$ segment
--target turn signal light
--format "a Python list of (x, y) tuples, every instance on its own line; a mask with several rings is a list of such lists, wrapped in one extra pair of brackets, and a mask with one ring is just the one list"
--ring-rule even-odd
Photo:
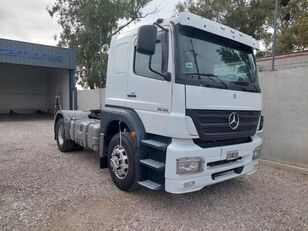
[(136, 132), (135, 131), (131, 131), (133, 132), (130, 132), (130, 136), (133, 138), (136, 138), (137, 136)]

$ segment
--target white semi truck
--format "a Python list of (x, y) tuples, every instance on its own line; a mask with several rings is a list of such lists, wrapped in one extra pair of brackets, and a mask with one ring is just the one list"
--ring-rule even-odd
[(253, 38), (229, 27), (190, 13), (181, 13), (175, 17), (168, 19), (159, 19), (152, 25), (144, 25), (134, 30), (113, 36), (110, 47), (107, 76), (105, 104), (100, 111), (85, 112), (61, 110), (55, 116), (55, 137), (60, 151), (65, 152), (73, 150), (76, 144), (100, 153), (100, 168), (108, 168), (112, 178), (117, 187), (126, 191), (131, 191), (141, 186), (153, 190), (162, 190), (177, 194), (197, 191), (206, 186), (247, 174), (253, 174), (256, 170), (261, 150), (262, 139), (257, 135), (263, 130), (262, 99), (253, 49), (258, 49), (258, 42)]

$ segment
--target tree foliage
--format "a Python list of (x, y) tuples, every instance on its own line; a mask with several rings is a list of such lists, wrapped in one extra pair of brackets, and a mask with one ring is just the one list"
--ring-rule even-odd
[[(272, 34), (270, 32), (273, 26), (273, 19), (275, 3), (275, 0), (208, 0), (186, 0), (177, 4), (176, 9), (177, 12), (189, 11), (199, 15), (232, 27), (257, 39), (262, 41), (266, 49), (258, 54), (264, 55), (271, 52)], [(290, 0), (287, 6), (280, 6), (278, 22), (277, 39), (277, 53), (283, 53), (298, 50), (303, 50), (308, 48), (308, 13), (308, 0)], [(290, 20), (286, 20), (286, 16), (289, 12)]]
[(308, 48), (308, 0), (290, 0), (286, 6), (280, 6), (279, 13), (280, 17), (278, 18), (277, 39), (277, 49), (278, 53), (284, 53), (294, 51), (299, 51), (304, 50)]
[[(47, 9), (50, 15), (57, 18), (58, 22), (62, 26), (62, 31), (59, 37), (59, 46), (74, 48), (76, 50), (77, 64), (78, 65), (77, 74), (79, 82), (82, 86), (92, 88), (105, 86), (108, 55), (108, 47), (105, 46), (102, 57), (102, 77), (100, 80), (100, 59), (99, 52), (101, 47), (100, 40), (100, 29), (102, 32), (102, 44), (109, 44), (111, 37), (134, 21), (147, 16), (142, 13), (142, 8), (148, 4), (151, 0), (132, 0), (128, 1), (124, 0), (56, 0), (53, 6)], [(152, 12), (153, 14), (156, 9)]]

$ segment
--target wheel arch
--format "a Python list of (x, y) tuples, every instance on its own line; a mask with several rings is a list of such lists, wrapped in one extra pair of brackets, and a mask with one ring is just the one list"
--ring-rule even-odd
[(119, 127), (121, 127), (121, 132), (123, 128), (127, 128), (128, 131), (132, 132), (132, 131), (136, 132), (135, 146), (136, 144), (137, 148), (140, 144), (140, 140), (144, 139), (145, 133), (145, 129), (143, 124), (140, 118), (136, 112), (132, 109), (128, 108), (124, 108), (112, 107), (107, 106), (102, 109), (101, 126), (101, 134), (105, 134), (100, 138), (103, 138), (103, 142), (101, 142), (101, 154), (100, 152), (101, 157), (106, 157), (108, 153), (108, 149), (109, 143), (113, 135), (119, 132)]
[(104, 143), (105, 141), (108, 145), (113, 136), (119, 132), (120, 129), (123, 132), (125, 129), (130, 132), (132, 128), (129, 127), (125, 122), (118, 120), (112, 120), (108, 125), (106, 128), (106, 130), (104, 138)]

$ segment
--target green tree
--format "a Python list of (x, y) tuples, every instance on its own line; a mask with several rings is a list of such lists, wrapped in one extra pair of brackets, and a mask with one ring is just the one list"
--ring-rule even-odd
[[(273, 25), (273, 20), (275, 0), (208, 0), (186, 0), (177, 4), (176, 9), (177, 12), (189, 11), (199, 15), (232, 27), (257, 39), (262, 41), (266, 49), (257, 53), (258, 56), (266, 55), (271, 52), (272, 37), (272, 33), (269, 32)], [(299, 50), (304, 50), (308, 48), (308, 0), (290, 0), (288, 4), (285, 6), (280, 5), (277, 30), (277, 53), (282, 53)], [(281, 3), (287, 0), (279, 0)], [(290, 19), (288, 20), (288, 14), (289, 13)]]
[(102, 78), (100, 81), (100, 58), (99, 54), (100, 48), (100, 29), (102, 32), (102, 44), (109, 44), (111, 37), (133, 22), (147, 16), (148, 14), (155, 13), (157, 9), (147, 14), (143, 14), (142, 9), (152, 0), (132, 0), (128, 1), (124, 0), (56, 0), (53, 6), (47, 8), (51, 17), (56, 17), (63, 30), (58, 37), (54, 38), (59, 40), (58, 46), (69, 47), (76, 50), (77, 64), (78, 68), (77, 75), (79, 83), (84, 87), (88, 87), (92, 89), (96, 87), (105, 86), (106, 75), (108, 55), (108, 47), (104, 46), (102, 58)]
[(242, 32), (252, 36), (258, 39), (264, 39), (266, 43), (271, 35), (267, 31), (267, 24), (268, 20), (270, 20), (274, 5), (272, 0), (253, 0), (249, 1), (245, 0), (219, 0), (221, 1), (213, 0), (187, 0), (176, 5), (176, 12), (188, 11), (229, 26)]
[(295, 51), (300, 51), (308, 49), (308, 0), (294, 0), (286, 1), (280, 0), (281, 3), (288, 2), (286, 5), (280, 4), (279, 11), (279, 16), (277, 24), (278, 25), (277, 30), (277, 53), (285, 53)]

